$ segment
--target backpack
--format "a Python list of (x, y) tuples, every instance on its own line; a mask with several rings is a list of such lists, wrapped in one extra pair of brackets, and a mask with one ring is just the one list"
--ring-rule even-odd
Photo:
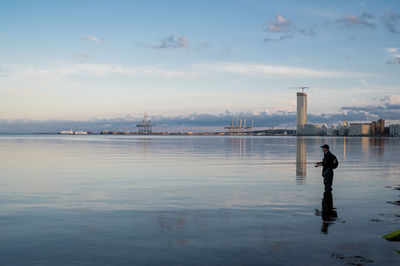
[(334, 159), (333, 157), (333, 169), (336, 169), (338, 167), (339, 163), (339, 162), (335, 155), (333, 155)]

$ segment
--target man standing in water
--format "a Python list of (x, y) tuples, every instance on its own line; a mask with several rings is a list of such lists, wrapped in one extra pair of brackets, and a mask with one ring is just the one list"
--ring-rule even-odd
[(332, 187), (333, 179), (334, 174), (333, 169), (336, 169), (338, 165), (338, 161), (335, 155), (332, 154), (329, 150), (329, 145), (325, 144), (321, 146), (321, 147), (324, 154), (324, 159), (320, 162), (316, 163), (315, 167), (322, 166), (323, 166), (322, 173), (324, 180), (325, 191), (328, 192), (332, 191)]

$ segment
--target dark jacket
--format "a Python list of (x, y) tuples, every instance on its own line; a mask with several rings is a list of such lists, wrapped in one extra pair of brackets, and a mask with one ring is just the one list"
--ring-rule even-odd
[(329, 150), (324, 156), (323, 161), (322, 159), (323, 172), (327, 169), (334, 169), (334, 160), (336, 159), (335, 155), (333, 155)]

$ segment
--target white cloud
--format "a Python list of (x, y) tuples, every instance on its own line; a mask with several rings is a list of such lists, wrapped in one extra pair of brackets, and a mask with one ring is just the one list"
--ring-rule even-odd
[(393, 48), (388, 47), (387, 49), (386, 47), (386, 51), (389, 53), (398, 53), (399, 49), (397, 48), (391, 47)]
[(221, 64), (206, 65), (202, 65), (202, 67), (211, 71), (216, 71), (246, 76), (275, 76), (298, 77), (345, 77), (358, 76), (362, 74), (358, 73), (354, 73), (322, 70), (320, 70), (302, 67), (297, 67), (278, 65), (256, 64), (232, 63), (219, 63)]
[(280, 14), (277, 14), (276, 16), (276, 20), (268, 26), (267, 30), (273, 32), (281, 32), (290, 31), (294, 26), (292, 22), (288, 19), (287, 19)]
[(317, 78), (346, 77), (352, 77), (369, 76), (366, 74), (315, 69), (302, 67), (296, 67), (280, 65), (254, 64), (242, 63), (224, 63), (196, 64), (178, 69), (173, 69), (166, 67), (157, 65), (141, 66), (127, 66), (115, 64), (70, 63), (72, 64), (61, 64), (45, 67), (47, 68), (28, 65), (6, 65), (9, 74), (7, 78), (33, 81), (44, 84), (71, 76), (98, 76), (121, 75), (146, 78), (168, 78), (197, 77), (227, 75), (256, 77), (284, 77), (288, 78), (292, 77)]
[(393, 95), (389, 96), (386, 96), (385, 99), (389, 105), (400, 105), (400, 95)]
[[(315, 32), (313, 28), (299, 28), (297, 29), (295, 24), (291, 21), (280, 14), (277, 14), (276, 17), (275, 21), (274, 21), (270, 24), (268, 26), (264, 31), (264, 32), (268, 32), (273, 35), (271, 35), (264, 39), (265, 42), (277, 41), (281, 41), (293, 38), (295, 34), (299, 33), (300, 34), (310, 36), (316, 36)], [(278, 34), (278, 36), (275, 35)]]
[(400, 64), (400, 55), (398, 54), (393, 55), (390, 59), (389, 57), (386, 61), (386, 63), (391, 64)]
[(389, 54), (390, 57), (386, 60), (386, 63), (389, 64), (400, 64), (400, 58), (399, 49), (394, 47), (390, 47), (392, 48), (386, 48), (386, 50)]
[(182, 36), (178, 36), (176, 37), (173, 35), (171, 35), (161, 40), (161, 44), (157, 45), (151, 45), (139, 43), (139, 45), (140, 45), (147, 48), (158, 49), (170, 49), (187, 48), (189, 47), (189, 43), (186, 37)]
[(84, 39), (92, 41), (99, 43), (102, 41), (98, 38), (92, 35), (87, 35), (83, 37), (85, 38)]
[(338, 23), (348, 28), (352, 27), (356, 27), (360, 26), (361, 27), (374, 28), (376, 25), (375, 18), (373, 14), (364, 11), (361, 16), (352, 15), (348, 15), (336, 20), (336, 23)]
[(45, 68), (34, 66), (19, 65), (11, 64), (7, 65), (11, 78), (24, 79), (41, 80), (45, 83), (54, 80), (63, 78), (69, 76), (78, 75), (95, 76), (118, 75), (122, 75), (138, 77), (170, 78), (179, 77), (185, 75), (185, 72), (166, 69), (164, 69), (159, 66), (125, 66), (114, 64), (103, 64), (71, 63), (73, 64), (61, 65), (61, 64)]

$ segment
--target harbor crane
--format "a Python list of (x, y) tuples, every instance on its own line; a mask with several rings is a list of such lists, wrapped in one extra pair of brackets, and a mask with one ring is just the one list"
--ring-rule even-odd
[(297, 86), (299, 87), (292, 87), (289, 89), (301, 89), (302, 91), (303, 94), (305, 89), (309, 89), (309, 87), (301, 86)]
[(150, 120), (147, 120), (146, 112), (145, 114), (144, 112), (144, 117), (143, 121), (135, 126), (138, 127), (138, 133), (142, 135), (145, 135), (152, 134), (152, 129), (153, 125)]

